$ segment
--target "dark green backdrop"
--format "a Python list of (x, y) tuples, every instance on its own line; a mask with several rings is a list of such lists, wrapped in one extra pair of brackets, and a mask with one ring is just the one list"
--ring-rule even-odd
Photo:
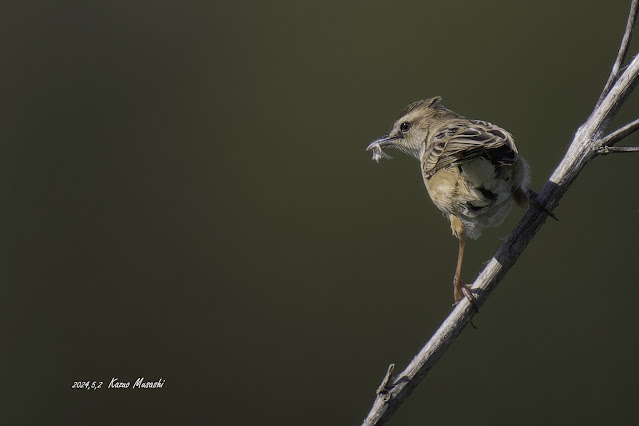
[[(466, 116), (492, 121), (511, 131), (533, 170), (532, 186), (539, 190), (560, 160), (576, 130), (589, 114), (607, 77), (624, 29), (629, 1), (327, 1), (219, 2), (189, 1), (71, 1), (8, 2), (1, 6), (2, 97), (0, 120), (1, 378), (0, 423), (13, 425), (78, 424), (357, 425), (367, 413), (388, 363), (404, 367), (450, 311), (457, 245), (446, 222), (427, 197), (416, 160), (403, 157), (375, 164), (364, 150), (369, 141), (386, 133), (396, 115), (411, 101), (441, 94), (445, 105)], [(588, 165), (555, 212), (562, 222), (547, 222), (475, 320), (479, 330), (467, 329), (391, 422), (395, 425), (436, 424), (510, 425), (567, 424), (625, 424), (636, 415), (638, 328), (634, 304), (639, 296), (636, 241), (639, 229), (638, 157), (621, 155), (599, 158)], [(470, 283), (523, 213), (515, 208), (506, 223), (467, 245), (464, 278)], [(71, 390), (77, 380), (136, 379), (166, 380), (163, 390)], [(637, 117), (639, 93), (622, 110), (612, 128)], [(639, 144), (636, 135), (625, 142)]]

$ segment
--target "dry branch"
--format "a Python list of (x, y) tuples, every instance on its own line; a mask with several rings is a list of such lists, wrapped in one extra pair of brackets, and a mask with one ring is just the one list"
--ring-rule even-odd
[(639, 119), (634, 121), (607, 135), (605, 138), (601, 139), (600, 144), (602, 146), (608, 147), (615, 144), (625, 137), (638, 130), (639, 130)]

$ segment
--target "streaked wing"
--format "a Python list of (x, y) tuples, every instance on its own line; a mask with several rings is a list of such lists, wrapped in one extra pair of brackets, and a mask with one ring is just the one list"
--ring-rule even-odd
[(459, 165), (485, 155), (494, 165), (511, 165), (516, 161), (518, 154), (512, 135), (499, 127), (483, 121), (463, 119), (449, 124), (443, 128), (437, 129), (429, 142), (422, 157), (422, 168), (426, 177), (430, 177), (439, 170), (454, 165)]

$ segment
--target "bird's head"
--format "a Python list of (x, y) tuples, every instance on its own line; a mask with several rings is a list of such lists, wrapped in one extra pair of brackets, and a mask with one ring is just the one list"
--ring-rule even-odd
[(377, 161), (381, 158), (392, 158), (382, 150), (386, 148), (393, 148), (419, 159), (422, 151), (427, 141), (431, 126), (446, 117), (456, 117), (457, 115), (440, 104), (441, 97), (435, 97), (415, 102), (411, 104), (400, 113), (388, 135), (374, 141), (367, 147), (366, 151), (373, 151), (373, 159)]

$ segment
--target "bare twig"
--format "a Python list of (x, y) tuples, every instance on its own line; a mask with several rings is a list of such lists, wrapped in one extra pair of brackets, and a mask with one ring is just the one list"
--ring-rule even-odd
[(633, 30), (637, 15), (639, 0), (633, 0), (631, 6), (624, 35), (614, 64), (608, 79), (597, 103), (595, 107), (599, 107), (610, 90), (617, 78), (622, 65), (625, 59), (632, 36)]
[(602, 147), (606, 146), (610, 146), (615, 144), (627, 136), (638, 130), (639, 130), (639, 119), (638, 119), (630, 123), (611, 133), (603, 138), (599, 142)]
[[(601, 139), (602, 135), (615, 114), (639, 81), (639, 54), (635, 57), (624, 71), (618, 76), (618, 63), (623, 62), (632, 31), (627, 28), (616, 64), (611, 75), (612, 81), (608, 89), (608, 83), (588, 120), (578, 130), (566, 154), (536, 199), (540, 206), (530, 208), (477, 278), (472, 287), (473, 292), (476, 296), (475, 305), (480, 308), (534, 236), (585, 165), (605, 147), (611, 152), (635, 152), (636, 147), (612, 147), (602, 144), (602, 140), (612, 144), (638, 128), (637, 120)], [(464, 298), (453, 311), (427, 343), (403, 371), (391, 382), (391, 369), (386, 376), (370, 411), (362, 426), (382, 425), (394, 414), (470, 321), (476, 309)], [(637, 13), (638, 0), (633, 0), (630, 15), (628, 20), (630, 27), (634, 23)]]
[(603, 146), (597, 150), (597, 154), (601, 155), (605, 155), (613, 153), (624, 153), (639, 152), (639, 147), (615, 147)]
[(395, 364), (390, 364), (387, 370), (387, 372), (382, 381), (376, 392), (378, 395), (383, 394), (387, 394), (390, 389), (388, 385), (390, 383), (395, 366)]

